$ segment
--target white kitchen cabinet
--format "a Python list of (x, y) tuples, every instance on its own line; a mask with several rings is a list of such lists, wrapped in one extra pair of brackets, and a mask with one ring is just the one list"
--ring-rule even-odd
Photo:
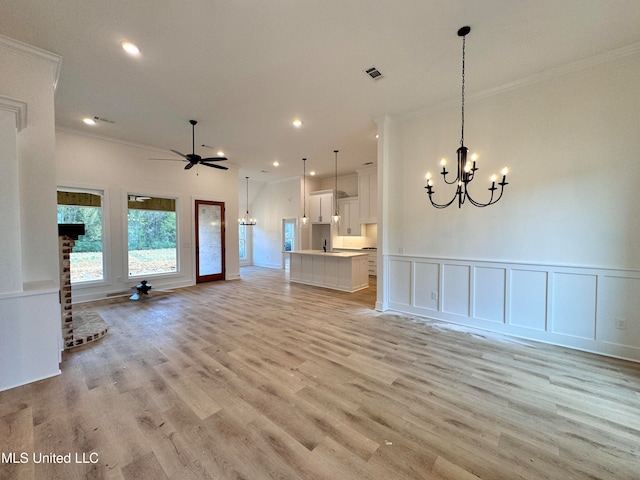
[(377, 276), (377, 250), (368, 250), (369, 254), (368, 261), (368, 272), (369, 276)]
[(309, 196), (310, 200), (310, 219), (312, 223), (330, 224), (333, 211), (333, 190), (324, 190), (322, 191), (311, 192)]
[(291, 259), (289, 281), (293, 282), (319, 286), (349, 292), (353, 292), (369, 287), (368, 263), (368, 256), (367, 252), (357, 251), (326, 252), (312, 250), (289, 251)]
[(377, 223), (377, 167), (371, 167), (369, 168), (357, 170), (358, 176), (359, 219), (361, 224), (372, 223)]
[(341, 218), (339, 225), (338, 232), (338, 236), (361, 236), (361, 229), (359, 205), (358, 197), (352, 197), (338, 200), (338, 207)]

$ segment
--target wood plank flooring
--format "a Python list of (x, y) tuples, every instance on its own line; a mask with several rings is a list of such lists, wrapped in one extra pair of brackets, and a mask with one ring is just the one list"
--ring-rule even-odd
[[(375, 288), (349, 294), (287, 282), (286, 271), (246, 267), (238, 281), (203, 284), (169, 294), (156, 294), (144, 302), (113, 300), (82, 306), (97, 311), (109, 326), (109, 334), (98, 342), (64, 355), (63, 375), (0, 393), (0, 479), (241, 479), (366, 480), (445, 479), (453, 480), (580, 479), (640, 479), (640, 365), (556, 347), (461, 331), (421, 319), (374, 311)], [(71, 454), (71, 463), (33, 463), (33, 454)], [(8, 463), (9, 452), (28, 454), (27, 463)]]

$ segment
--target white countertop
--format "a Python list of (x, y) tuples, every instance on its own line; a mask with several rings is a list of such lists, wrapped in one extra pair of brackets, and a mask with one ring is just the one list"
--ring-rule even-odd
[(368, 252), (360, 250), (358, 251), (355, 250), (351, 251), (343, 251), (325, 252), (321, 250), (300, 250), (294, 251), (285, 252), (290, 254), (309, 255), (323, 256), (344, 257), (346, 258), (358, 256), (368, 255)]

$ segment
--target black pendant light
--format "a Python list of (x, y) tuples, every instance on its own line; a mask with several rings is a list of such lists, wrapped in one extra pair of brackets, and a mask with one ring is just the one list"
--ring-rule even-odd
[(301, 223), (302, 227), (307, 227), (309, 224), (309, 219), (306, 215), (306, 162), (307, 158), (303, 158), (303, 211), (303, 215), (301, 219)]
[(334, 193), (334, 206), (335, 204), (334, 214), (332, 217), (332, 224), (338, 226), (341, 220), (338, 210), (338, 201), (337, 178), (337, 158), (338, 150), (334, 150), (335, 160), (335, 181), (334, 188), (335, 186)]

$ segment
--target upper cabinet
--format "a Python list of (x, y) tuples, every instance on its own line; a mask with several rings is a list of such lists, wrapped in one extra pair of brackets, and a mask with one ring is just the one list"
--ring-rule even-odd
[(311, 223), (315, 223), (330, 224), (331, 222), (333, 203), (333, 190), (323, 190), (321, 191), (312, 192), (309, 194), (310, 202), (310, 219)]
[(357, 170), (358, 176), (359, 221), (364, 224), (369, 223), (377, 223), (377, 167), (369, 167), (369, 168)]
[(338, 228), (338, 236), (361, 236), (361, 225), (360, 221), (359, 202), (358, 197), (351, 197), (338, 200), (338, 207), (341, 218)]

